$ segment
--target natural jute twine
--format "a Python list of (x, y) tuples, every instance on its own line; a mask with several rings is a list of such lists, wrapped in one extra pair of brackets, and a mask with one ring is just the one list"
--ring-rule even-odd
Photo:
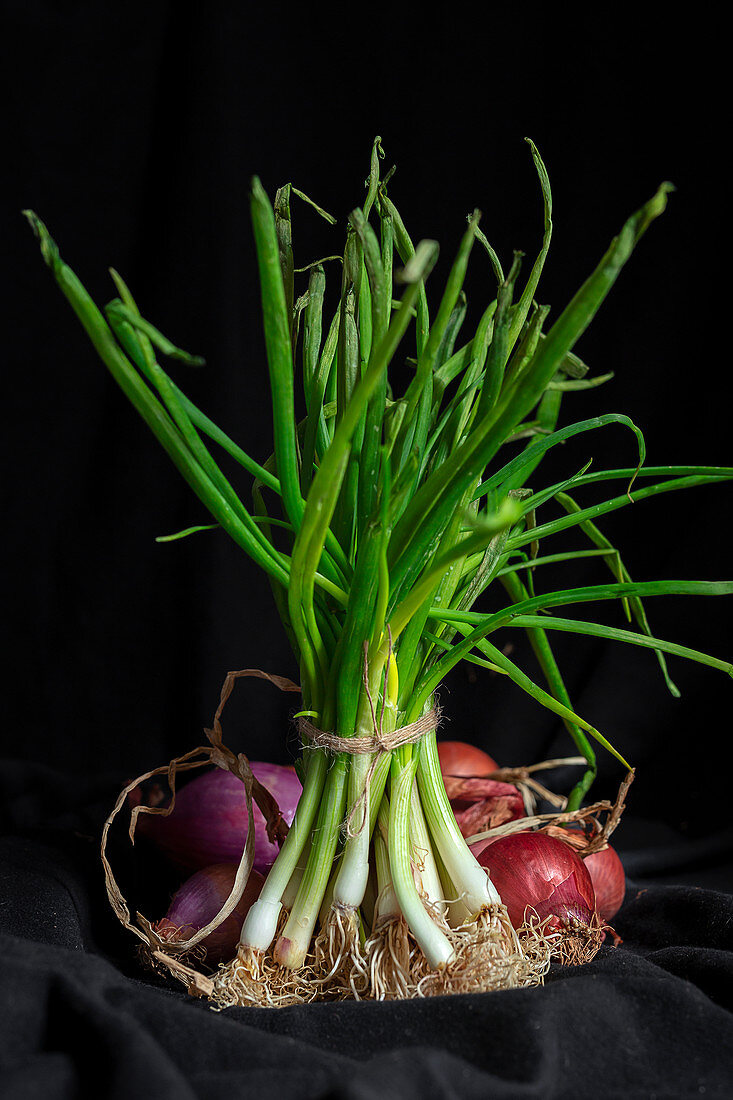
[(403, 745), (417, 742), (427, 733), (437, 728), (440, 721), (440, 708), (436, 705), (427, 713), (415, 721), (390, 732), (381, 732), (377, 730), (373, 735), (356, 737), (344, 737), (320, 729), (303, 716), (297, 719), (299, 732), (310, 741), (313, 746), (335, 753), (345, 753), (362, 755), (389, 752)]
[[(389, 645), (388, 658), (385, 664), (382, 703), (378, 719), (370, 688), (368, 652), (368, 643), (364, 641), (363, 683), (371, 714), (373, 733), (367, 736), (342, 736), (318, 728), (304, 714), (297, 717), (300, 735), (310, 741), (312, 746), (336, 754), (375, 755), (366, 776), (363, 790), (350, 809), (344, 823), (345, 832), (348, 837), (357, 836), (366, 826), (368, 819), (368, 801), (372, 780), (381, 755), (404, 745), (418, 742), (428, 733), (438, 728), (441, 716), (440, 707), (436, 703), (427, 713), (411, 723), (387, 732), (383, 731), (383, 720), (387, 690), (388, 669), (392, 654), (391, 634), (388, 626)], [(354, 821), (358, 811), (361, 815), (358, 827), (354, 827)]]

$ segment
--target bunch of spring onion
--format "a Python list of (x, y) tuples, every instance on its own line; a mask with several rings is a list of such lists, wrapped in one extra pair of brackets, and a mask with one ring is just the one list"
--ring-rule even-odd
[[(552, 197), (547, 173), (534, 143), (529, 143), (544, 202), (542, 249), (527, 273), (517, 255), (506, 273), (472, 214), (442, 291), (425, 292), (439, 249), (431, 239), (414, 245), (380, 171), (381, 144), (375, 140), (364, 203), (349, 215), (342, 264), (330, 266), (341, 289), (333, 317), (325, 316), (326, 261), (309, 264), (306, 289), (296, 298), (290, 203), (303, 194), (287, 184), (271, 202), (256, 177), (250, 194), (272, 400), (274, 453), (260, 462), (248, 454), (188, 399), (158, 358), (190, 359), (142, 317), (126, 284), (112, 271), (119, 295), (101, 312), (64, 262), (41, 220), (27, 211), (48, 265), (106, 366), (214, 519), (269, 577), (278, 611), (300, 668), (301, 716), (310, 724), (302, 739), (303, 789), (294, 822), (244, 923), (236, 958), (219, 970), (214, 997), (221, 1004), (285, 1004), (324, 996), (395, 997), (507, 987), (539, 981), (537, 954), (526, 955), (491, 879), (469, 850), (451, 811), (441, 776), (434, 728), (387, 751), (350, 752), (349, 739), (383, 736), (434, 714), (435, 695), (445, 675), (463, 659), (499, 672), (561, 718), (588, 766), (569, 796), (568, 809), (578, 808), (596, 773), (595, 740), (627, 767), (625, 759), (592, 724), (574, 710), (549, 640), (555, 630), (608, 638), (655, 650), (661, 665), (670, 652), (730, 672), (724, 661), (652, 636), (641, 599), (655, 594), (719, 594), (733, 591), (731, 582), (634, 581), (596, 522), (608, 513), (661, 493), (731, 478), (731, 468), (644, 466), (644, 436), (626, 416), (610, 413), (557, 428), (563, 394), (597, 384), (573, 350), (647, 227), (666, 208), (667, 183), (624, 224), (595, 269), (553, 324), (536, 296), (552, 233)], [(572, 436), (624, 424), (636, 437), (639, 455), (635, 466), (574, 474), (543, 487), (538, 468), (545, 453)], [(607, 583), (536, 593), (532, 577), (547, 562), (570, 562), (593, 554), (611, 571)], [(487, 251), (493, 273), (476, 331), (465, 332), (464, 276), (474, 247)], [(637, 629), (623, 629), (546, 612), (601, 600), (621, 600)], [(502, 649), (505, 629), (527, 631), (545, 681), (536, 684)], [(489, 585), (503, 595), (500, 609), (488, 614), (473, 607)], [(618, 487), (590, 507), (576, 503), (576, 489)], [(583, 549), (554, 550), (555, 536), (570, 530), (584, 536)], [(303, 386), (307, 416), (295, 420), (295, 381)], [(221, 451), (239, 464), (234, 483), (221, 471)], [(342, 739), (325, 748), (312, 729)], [(412, 371), (404, 390), (394, 388), (407, 363)]]

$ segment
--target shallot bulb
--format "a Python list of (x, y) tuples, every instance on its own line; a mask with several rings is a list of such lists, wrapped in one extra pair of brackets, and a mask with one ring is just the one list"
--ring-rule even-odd
[(590, 874), (596, 898), (597, 911), (603, 922), (609, 922), (616, 914), (623, 903), (625, 896), (625, 872), (621, 861), (615, 850), (609, 846), (602, 850), (586, 856), (582, 853), (586, 840), (582, 828), (572, 826), (566, 827), (551, 827), (547, 831), (569, 845), (579, 853)]
[(590, 874), (595, 893), (598, 913), (604, 922), (609, 922), (617, 913), (624, 901), (626, 886), (624, 868), (618, 855), (612, 847), (607, 848), (584, 857), (583, 862)]
[[(151, 927), (166, 943), (187, 939), (209, 923), (219, 912), (232, 891), (238, 867), (237, 863), (220, 863), (198, 871), (181, 886), (174, 896), (166, 915)], [(207, 963), (214, 964), (230, 959), (234, 956), (246, 914), (259, 895), (265, 878), (253, 869), (249, 876), (243, 894), (233, 912), (201, 942)]]
[(482, 750), (468, 743), (460, 741), (439, 741), (437, 745), (441, 771), (444, 776), (448, 775), (466, 777), (486, 776), (498, 770), (498, 765), (492, 757)]
[[(147, 838), (176, 866), (184, 870), (195, 870), (219, 863), (239, 863), (247, 836), (248, 820), (244, 784), (230, 772), (217, 768), (211, 772), (201, 775), (176, 792), (175, 807), (170, 815), (142, 814), (138, 819), (138, 831)], [(293, 768), (252, 761), (251, 766), (255, 776), (274, 797), (287, 824), (292, 823), (302, 788)], [(278, 845), (268, 840), (264, 816), (254, 803), (255, 847), (253, 868), (262, 873), (267, 872), (278, 854)]]
[(456, 741), (438, 742), (438, 753), (444, 784), (455, 818), (464, 837), (469, 837), (486, 829), (490, 829), (525, 815), (524, 802), (518, 789), (512, 784), (485, 777), (498, 769), (498, 765), (487, 753), (466, 742)]
[(547, 928), (549, 932), (590, 927), (595, 918), (596, 900), (589, 872), (575, 851), (560, 839), (536, 832), (523, 832), (502, 837), (474, 852), (480, 864), (486, 868), (507, 909), (512, 924), (518, 929), (535, 912), (541, 921), (549, 918)]
[(487, 829), (493, 828), (526, 815), (523, 798), (517, 787), (512, 784), (490, 779), (443, 775), (444, 784), (455, 818), (464, 837), (469, 837)]

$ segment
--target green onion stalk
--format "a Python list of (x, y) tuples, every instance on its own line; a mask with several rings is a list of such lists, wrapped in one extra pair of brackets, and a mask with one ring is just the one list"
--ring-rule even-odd
[[(611, 413), (557, 427), (564, 393), (596, 387), (611, 376), (587, 377), (588, 369), (573, 350), (648, 226), (664, 210), (671, 187), (667, 182), (625, 222), (596, 267), (552, 325), (536, 296), (552, 233), (552, 196), (547, 172), (535, 144), (528, 140), (543, 201), (544, 227), (540, 252), (526, 275), (517, 253), (507, 272), (481, 230), (478, 210), (471, 215), (431, 317), (426, 288), (439, 248), (431, 239), (413, 243), (381, 173), (382, 145), (375, 139), (364, 203), (349, 215), (344, 252), (327, 268), (337, 288), (326, 310), (327, 260), (295, 269), (290, 202), (304, 199), (331, 223), (333, 219), (289, 183), (270, 200), (256, 177), (250, 195), (272, 402), (274, 453), (261, 462), (250, 456), (186, 396), (171, 368), (201, 361), (177, 348), (141, 315), (126, 282), (112, 270), (118, 295), (101, 311), (66, 264), (41, 220), (27, 211), (47, 263), (103, 361), (215, 521), (266, 574), (300, 670), (303, 791), (292, 826), (244, 924), (237, 956), (216, 976), (214, 998), (221, 1004), (284, 1004), (327, 997), (405, 997), (429, 993), (494, 989), (537, 982), (546, 963), (525, 954), (490, 877), (473, 856), (455, 822), (441, 777), (437, 751), (438, 687), (462, 659), (497, 670), (561, 719), (586, 766), (568, 797), (568, 810), (579, 808), (596, 775), (595, 742), (629, 768), (623, 754), (573, 706), (549, 639), (556, 630), (608, 638), (654, 650), (672, 692), (664, 655), (681, 655), (730, 673), (730, 664), (652, 635), (642, 600), (656, 594), (710, 595), (733, 592), (733, 583), (671, 580), (635, 582), (598, 524), (607, 513), (661, 493), (731, 479), (731, 468), (646, 466), (643, 434), (626, 415)], [(628, 467), (575, 474), (542, 488), (538, 468), (549, 451), (569, 438), (619, 424), (633, 435), (638, 455)], [(611, 575), (594, 586), (536, 592), (543, 563), (567, 563), (595, 555)], [(476, 245), (488, 255), (485, 301), (474, 334), (466, 334), (465, 275)], [(605, 600), (621, 600), (632, 629), (547, 614), (552, 609)], [(538, 683), (508, 657), (497, 632), (526, 630), (542, 675)], [(576, 502), (575, 493), (616, 481), (615, 493), (589, 505)], [(552, 539), (567, 530), (583, 537), (581, 548), (553, 551)], [(499, 593), (499, 610), (481, 611), (476, 604), (488, 588)], [(237, 465), (236, 484), (221, 470), (222, 453)], [(304, 396), (305, 418), (296, 419), (296, 378)], [(296, 299), (296, 278), (308, 281)]]

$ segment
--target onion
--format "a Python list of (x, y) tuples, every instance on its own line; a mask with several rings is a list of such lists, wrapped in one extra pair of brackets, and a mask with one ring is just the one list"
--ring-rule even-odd
[(437, 744), (441, 771), (444, 776), (448, 775), (469, 777), (474, 776), (486, 776), (498, 770), (498, 765), (494, 759), (482, 750), (468, 743), (460, 741), (441, 741)]
[(525, 912), (529, 908), (535, 911), (540, 920), (549, 919), (547, 931), (573, 930), (589, 927), (594, 919), (596, 900), (589, 872), (575, 851), (560, 839), (536, 832), (524, 832), (502, 837), (485, 845), (477, 852), (478, 844), (472, 849), (480, 864), (486, 868), (507, 909), (512, 924), (518, 929), (525, 921)]
[(592, 853), (582, 860), (590, 875), (595, 892), (598, 913), (604, 922), (610, 921), (620, 909), (625, 897), (626, 886), (624, 869), (621, 861), (615, 850), (610, 846), (603, 850)]
[[(247, 834), (248, 820), (244, 784), (230, 772), (217, 768), (211, 772), (201, 775), (176, 792), (175, 806), (171, 815), (143, 814), (138, 818), (138, 830), (147, 838), (176, 866), (184, 870), (197, 870), (217, 863), (239, 863)], [(252, 761), (251, 766), (255, 776), (274, 797), (287, 824), (291, 825), (302, 788), (293, 768)], [(278, 854), (278, 845), (268, 840), (264, 817), (254, 803), (255, 841), (254, 868), (263, 874), (269, 869)]]
[(626, 888), (624, 867), (615, 850), (609, 846), (601, 851), (594, 852), (587, 856), (583, 855), (582, 849), (586, 842), (582, 829), (572, 825), (568, 827), (549, 827), (547, 832), (568, 844), (580, 854), (590, 874), (596, 897), (597, 910), (604, 923), (610, 921), (617, 913), (624, 901)]
[(455, 818), (464, 837), (469, 837), (485, 829), (493, 828), (508, 822), (525, 816), (526, 812), (522, 796), (518, 789), (512, 784), (490, 779), (444, 775), (443, 780)]
[(481, 749), (463, 741), (444, 741), (438, 743), (438, 753), (442, 776), (455, 818), (464, 837), (468, 837), (486, 829), (495, 827), (525, 815), (524, 803), (520, 793), (514, 785), (484, 777), (498, 770), (497, 762)]
[[(174, 896), (166, 915), (152, 926), (161, 938), (169, 942), (186, 939), (205, 926), (218, 914), (232, 890), (238, 867), (237, 863), (220, 863), (198, 871), (181, 886)], [(233, 912), (200, 943), (206, 950), (206, 962), (216, 963), (233, 958), (238, 943), (243, 922), (249, 909), (258, 896), (264, 882), (264, 876), (252, 869), (242, 896)]]

